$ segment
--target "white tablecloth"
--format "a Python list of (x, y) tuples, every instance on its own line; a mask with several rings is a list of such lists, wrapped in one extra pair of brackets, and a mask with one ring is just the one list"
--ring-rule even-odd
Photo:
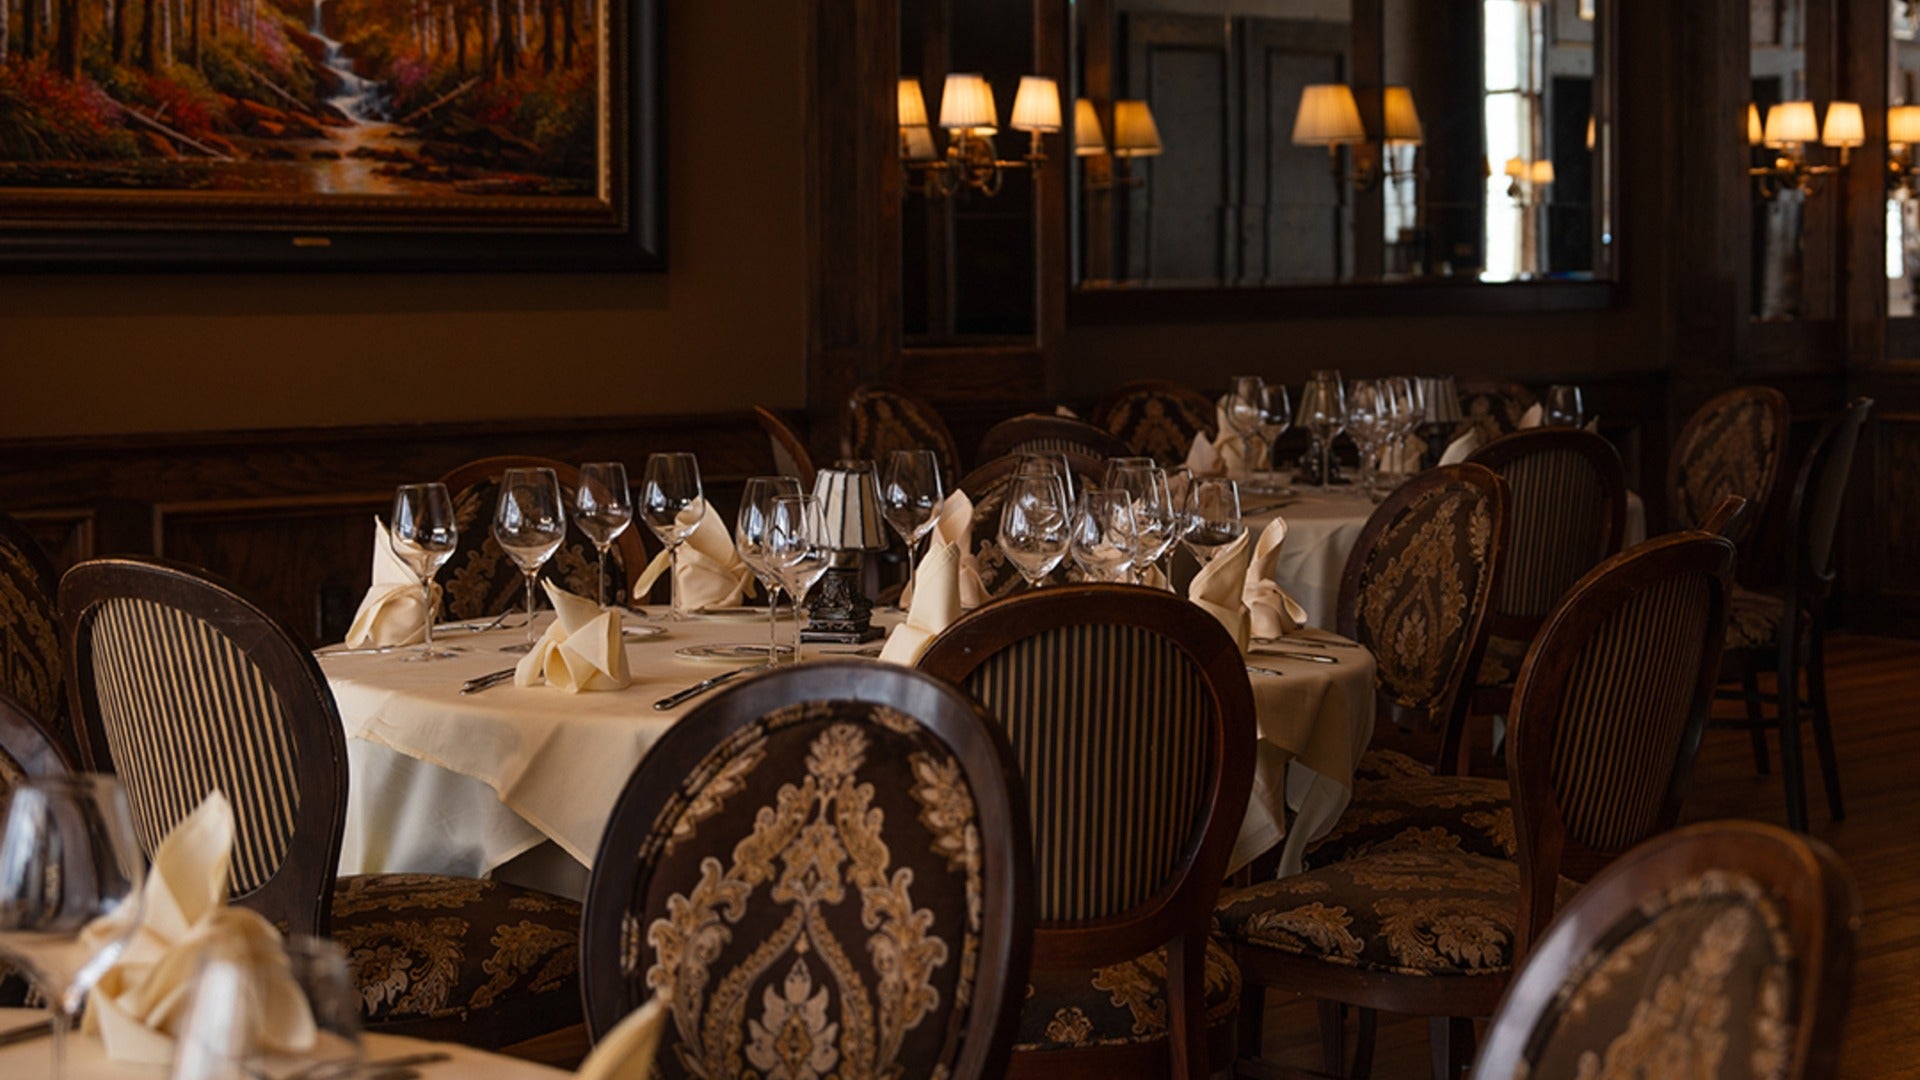
[[(363, 1036), (363, 1054), (366, 1061), (383, 1060), (433, 1051), (449, 1054), (446, 1061), (415, 1066), (424, 1080), (555, 1080), (572, 1075), (560, 1070), (451, 1043), (437, 1043), (369, 1032)], [(107, 1060), (101, 1041), (74, 1033), (67, 1040), (69, 1080), (164, 1080), (169, 1071), (167, 1067), (129, 1065)], [(51, 1037), (42, 1037), (0, 1048), (0, 1076), (14, 1080), (52, 1076)], [(0, 1008), (0, 1033), (43, 1021), (46, 1014), (37, 1010)], [(293, 1071), (300, 1066), (290, 1063), (285, 1070), (270, 1070), (271, 1076)]]
[[(517, 859), (511, 879), (577, 897), (608, 813), (632, 771), (656, 739), (700, 698), (668, 713), (651, 709), (654, 699), (727, 668), (674, 656), (675, 650), (689, 645), (765, 641), (765, 622), (739, 619), (698, 619), (670, 624), (667, 635), (627, 645), (634, 685), (625, 691), (572, 694), (545, 687), (503, 686), (465, 697), (456, 692), (464, 679), (509, 665), (516, 657), (496, 651), (515, 631), (451, 639), (468, 651), (454, 659), (430, 663), (403, 663), (401, 654), (321, 656), (349, 737), (350, 791), (341, 874), (415, 871), (482, 877)], [(1261, 731), (1255, 792), (1236, 852), (1236, 867), (1287, 835), (1294, 868), (1306, 841), (1326, 831), (1346, 804), (1352, 771), (1372, 732), (1374, 664), (1364, 649), (1326, 649), (1339, 663), (1331, 665), (1257, 655), (1250, 661), (1285, 673), (1252, 675)], [(1284, 823), (1291, 808), (1300, 822), (1289, 835)]]

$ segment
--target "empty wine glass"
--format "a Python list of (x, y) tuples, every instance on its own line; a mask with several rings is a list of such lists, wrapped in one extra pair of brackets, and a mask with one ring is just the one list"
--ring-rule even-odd
[(670, 564), (670, 601), (668, 619), (678, 620), (686, 617), (677, 571), (679, 548), (698, 525), (705, 511), (702, 485), (696, 457), (687, 451), (651, 454), (647, 463), (641, 511), (647, 526), (668, 549)]
[[(285, 976), (300, 995), (313, 1022), (313, 1044), (305, 1047), (278, 1045), (265, 1037), (273, 1018), (268, 979), (277, 975), (275, 958), (250, 953), (242, 941), (232, 938), (212, 940), (198, 960), (181, 1025), (175, 1034), (172, 1080), (259, 1080), (277, 1073), (306, 1080), (345, 1080), (359, 1071), (362, 1059), (359, 995), (341, 947), (328, 939), (296, 934), (284, 942)], [(268, 1066), (270, 1057), (292, 1058), (302, 1063), (297, 1070)]]
[(1071, 523), (1069, 552), (1075, 563), (1086, 576), (1095, 581), (1122, 582), (1127, 580), (1138, 558), (1140, 542), (1132, 503), (1127, 493), (1118, 489), (1089, 489), (1081, 492)]
[(425, 613), (425, 636), (420, 650), (403, 658), (408, 661), (429, 661), (452, 657), (458, 650), (434, 648), (433, 633), (436, 614), (433, 598), (433, 579), (437, 571), (454, 553), (458, 539), (458, 527), (451, 498), (443, 483), (405, 484), (397, 489), (391, 513), (388, 547), (420, 582)]
[(1031, 588), (1038, 588), (1066, 557), (1069, 539), (1070, 507), (1060, 480), (1054, 476), (1035, 471), (1017, 473), (1009, 482), (1000, 517), (997, 540), (1000, 550)]
[(604, 606), (607, 602), (605, 565), (611, 544), (631, 525), (633, 510), (625, 464), (617, 462), (598, 462), (581, 465), (574, 507), (574, 519), (581, 532), (593, 543), (598, 555), (596, 600)]
[(782, 587), (780, 576), (770, 559), (771, 518), (774, 501), (781, 497), (796, 497), (802, 494), (798, 479), (790, 476), (761, 476), (749, 478), (744, 488), (735, 530), (736, 547), (742, 559), (754, 573), (768, 594), (769, 630), (768, 663), (777, 663), (779, 654), (777, 638), (777, 599)]
[(1067, 507), (1071, 507), (1076, 496), (1077, 488), (1075, 477), (1065, 455), (1058, 452), (1031, 452), (1023, 454), (1016, 469), (1016, 474), (1026, 474), (1034, 472), (1055, 477), (1059, 482), (1067, 500)]
[(1339, 435), (1346, 425), (1346, 400), (1339, 372), (1335, 370), (1317, 370), (1312, 372), (1303, 390), (1297, 420), (1298, 424), (1313, 435), (1320, 464), (1320, 487), (1323, 492), (1329, 487), (1333, 439)]
[(325, 1075), (343, 1078), (352, 1075), (362, 1057), (360, 996), (344, 949), (334, 940), (305, 934), (293, 934), (284, 943), (293, 982), (307, 1002), (316, 1030), (315, 1045), (301, 1055)]
[(1223, 549), (1246, 532), (1237, 487), (1234, 481), (1222, 478), (1198, 478), (1193, 483), (1187, 511), (1188, 527), (1183, 539), (1184, 544), (1202, 566), (1208, 563)]
[[(1260, 435), (1269, 448), (1269, 455), (1293, 424), (1293, 410), (1289, 390), (1285, 384), (1267, 384), (1264, 389), (1264, 409)], [(1268, 493), (1284, 497), (1291, 497), (1295, 493), (1290, 487), (1282, 483), (1274, 487), (1264, 487), (1260, 489)]]
[(1233, 377), (1229, 392), (1221, 403), (1226, 423), (1239, 440), (1242, 451), (1242, 471), (1249, 475), (1259, 470), (1254, 449), (1256, 439), (1266, 421), (1267, 395), (1264, 381), (1260, 376), (1244, 375)]
[(1139, 542), (1138, 559), (1134, 568), (1136, 579), (1142, 576), (1147, 568), (1157, 565), (1178, 540), (1181, 532), (1181, 510), (1172, 500), (1166, 472), (1156, 465), (1149, 464), (1144, 466), (1130, 466), (1116, 471), (1111, 487), (1126, 493), (1131, 500)]
[(525, 585), (527, 616), (525, 642), (501, 647), (503, 652), (522, 653), (530, 651), (537, 640), (533, 623), (535, 607), (535, 584), (540, 570), (565, 539), (566, 523), (561, 491), (553, 468), (508, 468), (503, 474), (492, 527), (493, 538), (522, 571)]
[(114, 777), (94, 774), (24, 780), (13, 787), (0, 828), (0, 953), (38, 985), (51, 1011), (53, 1076), (65, 1077), (66, 1035), (96, 982), (117, 959), (140, 922), (143, 908), (144, 861), (135, 834), (125, 791)]
[(910, 585), (917, 581), (918, 549), (920, 541), (933, 531), (945, 496), (936, 455), (929, 450), (897, 450), (890, 453), (881, 493), (883, 516), (907, 547)]
[(1552, 385), (1548, 389), (1543, 408), (1545, 425), (1550, 426), (1581, 427), (1585, 419), (1583, 397), (1580, 387), (1572, 385)]
[(1393, 431), (1396, 423), (1389, 385), (1382, 379), (1356, 379), (1347, 396), (1347, 432), (1359, 449), (1363, 489), (1369, 497), (1375, 497), (1375, 483), (1378, 473), (1377, 458)]
[(831, 556), (828, 537), (816, 498), (811, 495), (775, 497), (769, 524), (768, 558), (794, 602), (794, 633), (793, 658), (796, 663), (802, 658), (800, 631), (800, 609), (810, 591), (827, 570)]

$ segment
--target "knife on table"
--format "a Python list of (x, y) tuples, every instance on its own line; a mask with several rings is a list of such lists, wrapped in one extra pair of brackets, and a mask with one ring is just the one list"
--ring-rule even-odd
[(653, 709), (660, 711), (667, 711), (690, 699), (743, 675), (764, 670), (771, 665), (761, 664), (727, 671), (707, 679), (653, 702)]

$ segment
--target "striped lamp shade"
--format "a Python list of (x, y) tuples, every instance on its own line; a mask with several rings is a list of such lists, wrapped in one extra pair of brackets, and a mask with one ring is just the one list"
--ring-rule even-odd
[(829, 549), (842, 551), (863, 550), (883, 550), (889, 545), (879, 498), (875, 465), (867, 460), (849, 461), (843, 460), (818, 471), (813, 494), (817, 501)]

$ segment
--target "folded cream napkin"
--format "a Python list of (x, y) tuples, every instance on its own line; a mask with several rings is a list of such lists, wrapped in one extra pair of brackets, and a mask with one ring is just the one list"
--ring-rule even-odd
[(575, 1073), (577, 1080), (648, 1080), (666, 1024), (668, 1015), (663, 1000), (657, 995), (620, 1021), (598, 1041)]
[[(372, 567), (372, 583), (357, 612), (346, 637), (346, 644), (352, 647), (408, 645), (424, 640), (426, 620), (433, 614), (425, 608), (420, 582), (392, 551), (388, 530), (377, 515), (374, 520), (374, 545)], [(438, 606), (441, 590), (437, 583), (431, 587), (434, 607)]]
[(1286, 593), (1274, 578), (1280, 552), (1289, 529), (1284, 517), (1276, 517), (1261, 532), (1253, 550), (1244, 578), (1242, 601), (1248, 610), (1252, 637), (1267, 639), (1276, 638), (1305, 627), (1308, 615), (1302, 606)]
[(1250, 615), (1241, 598), (1252, 553), (1248, 534), (1243, 533), (1203, 567), (1190, 583), (1188, 598), (1218, 619), (1227, 630), (1243, 653), (1248, 649), (1251, 633)]
[(1427, 449), (1427, 443), (1417, 435), (1409, 435), (1402, 439), (1396, 439), (1381, 452), (1380, 469), (1384, 474), (1410, 474), (1421, 470), (1421, 461)]
[[(92, 991), (82, 1030), (101, 1037), (108, 1057), (121, 1062), (165, 1066), (172, 1060), (174, 1037), (188, 1015), (194, 980), (204, 956), (215, 947), (245, 963), (257, 995), (252, 1044), (267, 1053), (295, 1053), (312, 1048), (317, 1031), (305, 998), (294, 979), (277, 929), (253, 910), (228, 906), (229, 866), (235, 828), (231, 804), (216, 790), (168, 834), (156, 849), (144, 890), (145, 906), (141, 924)], [(124, 931), (108, 917), (82, 932), (82, 944), (95, 949)]]
[(909, 666), (915, 663), (930, 641), (958, 618), (961, 612), (960, 546), (936, 539), (916, 571), (917, 592), (912, 599), (906, 620), (893, 628), (880, 654), (881, 660)]
[(1439, 465), (1444, 466), (1462, 463), (1483, 444), (1484, 439), (1478, 427), (1471, 427), (1448, 444), (1439, 460)]
[[(931, 531), (927, 555), (922, 557), (922, 569), (943, 543), (955, 546), (958, 550), (959, 601), (963, 610), (978, 607), (988, 599), (979, 570), (978, 558), (969, 551), (975, 506), (964, 491), (955, 488), (942, 502)], [(900, 605), (912, 608), (914, 600), (913, 582), (909, 582), (908, 587), (902, 590)]]
[(1516, 424), (1516, 430), (1526, 430), (1540, 427), (1543, 422), (1543, 406), (1537, 402), (1524, 411)]
[(607, 611), (586, 598), (576, 596), (548, 582), (542, 583), (557, 615), (531, 651), (515, 667), (515, 685), (530, 687), (545, 683), (571, 692), (625, 689), (631, 682), (618, 611)]
[[(755, 591), (755, 578), (751, 570), (740, 557), (726, 524), (710, 503), (703, 501), (698, 521), (680, 549), (674, 583), (682, 607), (690, 611), (710, 607), (735, 606)], [(634, 599), (643, 599), (671, 562), (668, 551), (662, 551), (648, 565), (633, 585)], [(690, 508), (681, 512), (683, 525), (695, 512)]]
[(1195, 475), (1240, 474), (1249, 471), (1264, 470), (1270, 457), (1271, 447), (1267, 439), (1257, 435), (1251, 441), (1255, 470), (1249, 470), (1241, 438), (1226, 425), (1224, 408), (1218, 412), (1220, 434), (1210, 440), (1204, 431), (1196, 433), (1185, 463)]

